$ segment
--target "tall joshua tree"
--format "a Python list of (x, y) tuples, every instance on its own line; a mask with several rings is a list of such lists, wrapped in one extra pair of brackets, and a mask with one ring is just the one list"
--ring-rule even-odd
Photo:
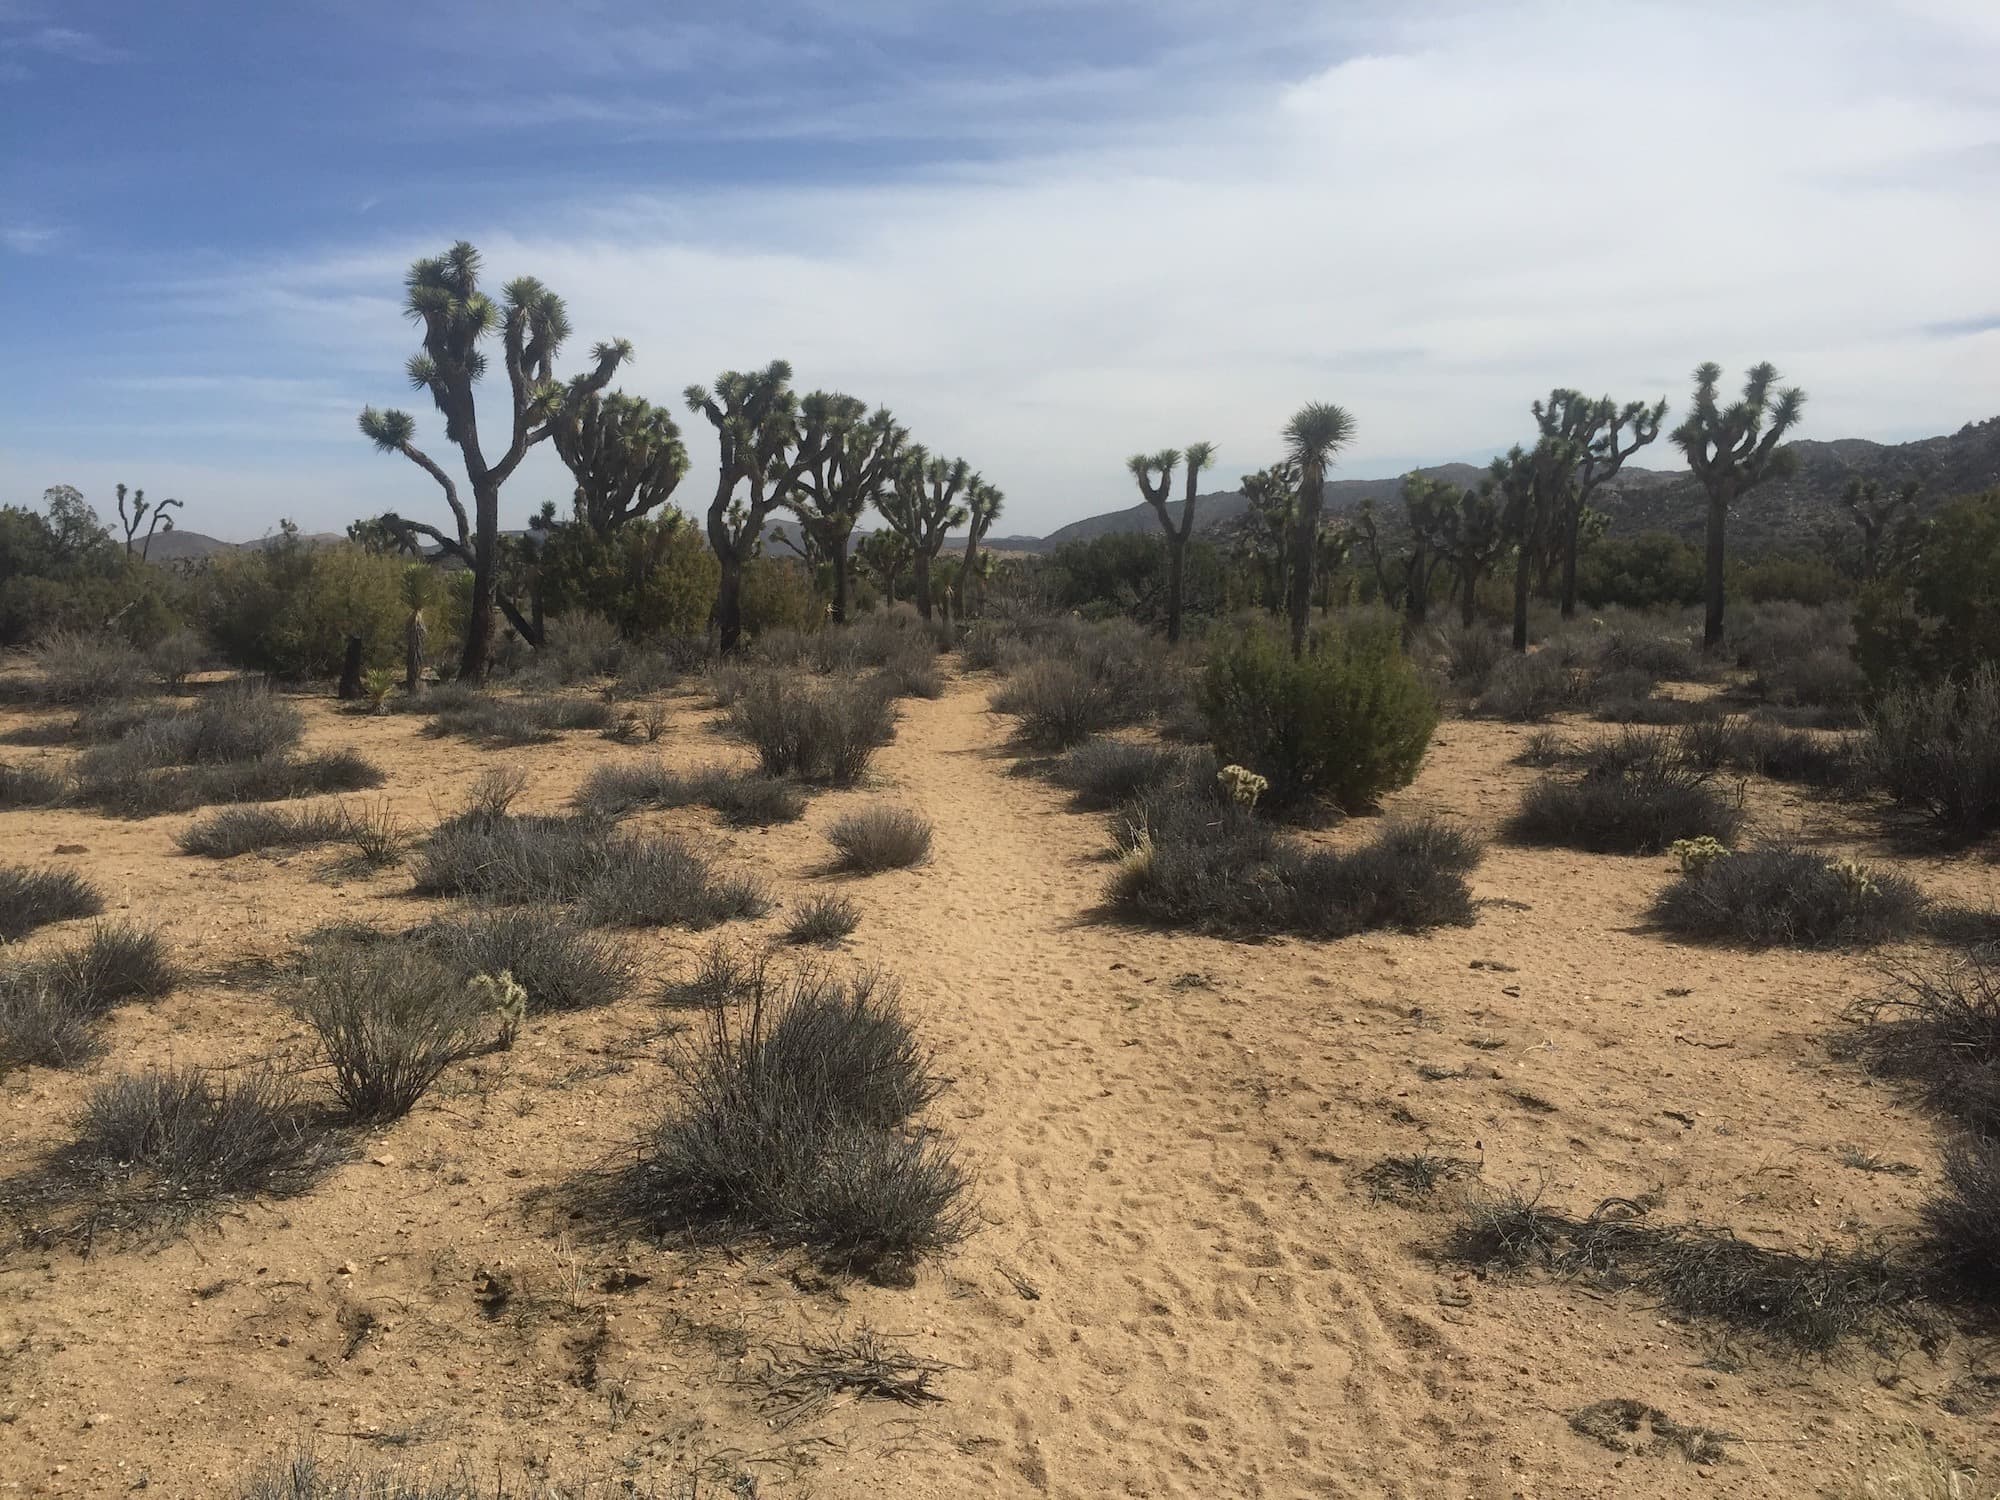
[(607, 539), (621, 526), (665, 506), (689, 468), (689, 456), (677, 424), (667, 410), (618, 390), (604, 395), (582, 378), (572, 383), (550, 424), (551, 443), (575, 478), (574, 519), (599, 539)]
[(911, 554), (908, 542), (894, 531), (880, 531), (867, 536), (855, 551), (860, 566), (878, 580), (886, 601), (892, 604), (896, 601), (896, 583), (910, 564)]
[(800, 401), (790, 386), (792, 366), (778, 359), (760, 371), (722, 373), (712, 390), (698, 385), (686, 388), (688, 408), (707, 417), (717, 434), (720, 458), (716, 490), (706, 512), (706, 533), (721, 568), (714, 618), (723, 652), (734, 653), (741, 641), (741, 593), (745, 567), (761, 547), (764, 524), (773, 510), (783, 503), (829, 438), (831, 412), (818, 412), (818, 428), (802, 427)]
[(908, 435), (885, 407), (869, 415), (862, 400), (838, 393), (814, 392), (802, 399), (801, 408), (805, 429), (825, 434), (782, 502), (797, 518), (805, 545), (831, 568), (834, 593), (831, 616), (838, 623), (848, 620), (851, 534), (863, 513), (881, 497), (901, 461)]
[[(571, 329), (562, 299), (532, 276), (507, 282), (498, 306), (479, 289), (480, 257), (472, 245), (461, 240), (443, 255), (415, 261), (405, 279), (407, 315), (422, 328), (423, 347), (406, 365), (412, 388), (429, 392), (444, 421), (446, 439), (460, 450), (474, 502), (469, 516), (453, 477), (413, 443), (414, 420), (405, 410), (364, 408), (359, 428), (381, 451), (403, 454), (440, 484), (456, 524), (453, 534), (391, 514), (381, 520), (399, 532), (425, 535), (470, 569), (473, 577), (471, 612), (459, 668), (460, 678), (473, 682), (484, 677), (490, 653), (493, 609), (498, 603), (521, 632), (534, 640), (532, 626), (498, 593), (500, 490), (532, 446), (550, 436), (550, 421), (565, 400), (564, 388), (554, 380), (553, 363)], [(489, 367), (483, 342), (498, 327), (510, 405), (505, 448), (489, 462), (479, 431), (473, 388)], [(593, 369), (570, 385), (570, 392), (601, 390), (631, 353), (630, 343), (619, 340), (593, 346)]]
[(1762, 362), (1748, 370), (1741, 398), (1723, 407), (1718, 400), (1717, 387), (1722, 371), (1716, 362), (1705, 362), (1694, 371), (1695, 393), (1690, 413), (1672, 433), (1672, 440), (1684, 455), (1707, 496), (1705, 649), (1714, 649), (1723, 639), (1725, 534), (1728, 509), (1748, 490), (1795, 467), (1795, 455), (1778, 445), (1801, 418), (1806, 394), (1794, 386), (1773, 391), (1780, 377), (1772, 363)]
[(1650, 406), (1638, 400), (1619, 406), (1608, 396), (1592, 400), (1571, 388), (1553, 390), (1547, 403), (1536, 402), (1532, 408), (1543, 437), (1560, 441), (1567, 467), (1558, 465), (1552, 475), (1557, 491), (1550, 497), (1562, 569), (1560, 612), (1564, 619), (1574, 618), (1577, 602), (1577, 567), (1588, 501), (1596, 490), (1620, 471), (1626, 459), (1658, 438), (1668, 402), (1663, 398)]
[[(133, 553), (136, 540), (142, 561), (149, 557), (150, 543), (157, 530), (172, 531), (175, 525), (169, 510), (183, 508), (180, 500), (171, 497), (155, 504), (145, 501), (143, 488), (130, 491), (130, 507), (128, 511), (128, 491), (125, 483), (115, 485), (118, 515), (124, 532), (125, 550), (128, 557)], [(147, 526), (142, 539), (139, 535), (141, 524)], [(151, 524), (145, 524), (150, 514)]]
[(918, 445), (910, 447), (896, 473), (893, 489), (877, 503), (890, 528), (908, 544), (912, 561), (918, 610), (926, 621), (933, 617), (931, 566), (950, 528), (966, 520), (968, 511), (963, 498), (976, 478), (963, 458), (948, 460)]
[[(1153, 510), (1166, 539), (1169, 555), (1168, 607), (1167, 634), (1170, 645), (1179, 642), (1182, 628), (1186, 551), (1193, 527), (1199, 474), (1212, 463), (1214, 448), (1210, 442), (1193, 443), (1185, 452), (1169, 448), (1153, 455), (1134, 455), (1126, 462), (1145, 500)], [(1180, 517), (1177, 523), (1170, 513), (1169, 496), (1174, 469), (1185, 460), (1185, 493)]]
[(1248, 505), (1234, 550), (1238, 560), (1254, 569), (1261, 590), (1263, 607), (1274, 614), (1285, 608), (1287, 567), (1298, 487), (1296, 474), (1291, 465), (1282, 463), (1243, 477), (1239, 487)]
[(1003, 491), (975, 475), (967, 486), (966, 501), (968, 533), (964, 559), (958, 575), (958, 613), (961, 619), (970, 616), (970, 593), (984, 576), (980, 546), (1004, 507)]
[(1507, 547), (1507, 536), (1498, 485), (1490, 478), (1477, 488), (1465, 488), (1454, 501), (1447, 497), (1431, 509), (1426, 519), (1430, 544), (1437, 557), (1452, 568), (1459, 600), (1461, 624), (1470, 628), (1476, 617), (1478, 585)]
[(1295, 657), (1303, 654), (1311, 607), (1313, 575), (1326, 476), (1341, 449), (1352, 440), (1355, 428), (1353, 417), (1342, 407), (1329, 403), (1309, 403), (1294, 415), (1284, 430), (1287, 461), (1296, 467), (1298, 479), (1297, 501), (1292, 533), (1289, 606), (1291, 646)]

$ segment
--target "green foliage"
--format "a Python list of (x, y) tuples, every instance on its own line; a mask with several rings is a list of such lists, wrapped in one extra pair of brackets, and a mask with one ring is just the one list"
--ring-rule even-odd
[[(1113, 533), (1059, 546), (1049, 558), (1043, 576), (1052, 604), (1094, 620), (1125, 616), (1149, 625), (1164, 622), (1169, 605), (1170, 547), (1161, 536), (1141, 533)], [(1183, 608), (1190, 615), (1212, 615), (1224, 609), (1226, 601), (1226, 571), (1221, 554), (1209, 543), (1191, 540), (1186, 549)]]
[(1879, 691), (1901, 680), (1933, 680), (2000, 660), (2000, 487), (1948, 503), (1930, 522), (1914, 555), (1901, 572), (1863, 590), (1856, 604), (1857, 657), (1872, 686)]
[(1703, 586), (1703, 558), (1700, 550), (1666, 532), (1653, 531), (1630, 538), (1599, 538), (1581, 552), (1578, 564), (1578, 597), (1593, 610), (1616, 605), (1640, 609), (1693, 604), (1701, 601)]
[(1898, 802), (1920, 809), (1945, 837), (1962, 842), (1973, 841), (2000, 824), (2000, 668), (1989, 662), (1968, 674), (1963, 681), (1949, 678), (1933, 683), (1913, 682), (1884, 694), (1871, 717), (1867, 761), (1881, 782)]
[(198, 607), (202, 623), (214, 644), (232, 665), (289, 679), (333, 676), (340, 670), (348, 637), (361, 636), (365, 666), (387, 666), (400, 663), (408, 610), (403, 601), (403, 563), (348, 543), (321, 544), (306, 541), (290, 529), (274, 542), (217, 558), (200, 583)]
[(1736, 566), (1730, 581), (1730, 594), (1757, 604), (1779, 601), (1790, 601), (1817, 607), (1848, 596), (1852, 585), (1828, 558), (1815, 556), (1768, 556)]
[(714, 604), (720, 568), (704, 539), (677, 511), (629, 521), (605, 537), (586, 525), (565, 522), (551, 528), (543, 548), (540, 574), (545, 609), (553, 616), (592, 611), (610, 619), (628, 640), (701, 635)]
[(1439, 714), (1419, 671), (1402, 655), (1396, 624), (1385, 616), (1356, 616), (1322, 629), (1295, 658), (1275, 632), (1254, 626), (1212, 649), (1199, 696), (1220, 761), (1247, 766), (1269, 780), (1268, 804), (1281, 809), (1321, 799), (1351, 811), (1370, 806), (1383, 794), (1414, 779)]
[(760, 556), (745, 563), (741, 595), (742, 629), (752, 636), (777, 629), (806, 630), (820, 625), (825, 609), (815, 589), (811, 572), (797, 561)]
[(112, 630), (133, 644), (148, 645), (172, 631), (184, 609), (183, 588), (173, 575), (128, 553), (101, 524), (79, 491), (65, 484), (44, 492), (45, 513), (12, 506), (0, 507), (0, 645), (20, 645), (60, 631), (97, 632)]

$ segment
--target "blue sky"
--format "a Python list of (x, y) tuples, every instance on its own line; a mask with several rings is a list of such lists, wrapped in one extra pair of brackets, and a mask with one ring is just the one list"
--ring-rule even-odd
[[(790, 357), (800, 379), (892, 405), (922, 441), (969, 458), (1009, 494), (1002, 530), (1040, 531), (1128, 500), (1123, 455), (1206, 437), (1220, 445), (1219, 485), (1271, 459), (1283, 418), (1308, 398), (1348, 404), (1361, 432), (1344, 472), (1362, 475), (1489, 453), (1525, 434), (1528, 401), (1554, 384), (1678, 399), (1696, 361), (1773, 359), (1812, 393), (1805, 436), (1908, 438), (2000, 413), (2000, 9), (1987, 0), (1318, 4), (1281, 0), (860, 0), (712, 7), (597, 4), (0, 0), (0, 502), (71, 481), (103, 501), (117, 479), (183, 498), (187, 527), (240, 539), (292, 517), (317, 530), (390, 507), (434, 516), (436, 493), (411, 465), (374, 454), (353, 428), (363, 403), (411, 405), (433, 450), (443, 441), (399, 375), (413, 339), (397, 308), (402, 267), (462, 236), (481, 246), (493, 281), (536, 273), (570, 299), (577, 343), (625, 335), (639, 350), (623, 385), (662, 402), (722, 369)], [(559, 466), (539, 453), (509, 490), (509, 521), (566, 492)], [(691, 429), (690, 508), (707, 490), (707, 433)]]

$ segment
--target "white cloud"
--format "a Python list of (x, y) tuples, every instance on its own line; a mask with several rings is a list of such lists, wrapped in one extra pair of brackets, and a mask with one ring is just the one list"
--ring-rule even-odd
[[(1282, 421), (1304, 399), (1341, 400), (1360, 421), (1349, 474), (1504, 444), (1524, 434), (1529, 399), (1557, 384), (1679, 399), (1695, 362), (1774, 360), (1812, 393), (1805, 436), (1915, 436), (2000, 410), (2000, 333), (1940, 333), (1996, 313), (1989, 265), (2000, 236), (2000, 32), (1987, 5), (1602, 4), (1429, 7), (1284, 86), (1167, 90), (1135, 118), (1124, 90), (1116, 129), (946, 172), (842, 186), (727, 187), (561, 204), (227, 274), (181, 293), (229, 310), (239, 346), (209, 344), (202, 357), (314, 372), (335, 392), (271, 438), (330, 443), (363, 401), (406, 400), (398, 369), (412, 342), (394, 299), (406, 260), (463, 234), (480, 244), (495, 281), (530, 270), (568, 295), (580, 345), (618, 333), (640, 349), (626, 387), (676, 405), (684, 383), (784, 354), (806, 387), (829, 384), (892, 405), (924, 441), (971, 458), (1010, 495), (1005, 529), (1042, 530), (1126, 500), (1122, 455), (1205, 437), (1220, 443), (1222, 482), (1271, 459)], [(338, 512), (300, 517), (322, 526), (371, 508), (432, 504), (427, 480), (351, 439)], [(515, 492), (518, 511), (565, 486), (540, 459)], [(216, 477), (234, 507), (266, 492)]]

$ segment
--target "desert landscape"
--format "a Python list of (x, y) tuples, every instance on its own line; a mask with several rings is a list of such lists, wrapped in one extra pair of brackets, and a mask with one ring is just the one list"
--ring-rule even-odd
[[(1907, 1093), (1830, 1050), (1850, 1006), (1882, 991), (1911, 948), (1741, 951), (1671, 939), (1648, 919), (1673, 860), (1512, 846), (1501, 830), (1537, 773), (1516, 763), (1536, 730), (1472, 718), (1442, 722), (1416, 779), (1377, 814), (1299, 836), (1341, 848), (1393, 815), (1434, 814), (1481, 837), (1470, 926), (1251, 943), (1135, 925), (1107, 911), (1107, 813), (1079, 810), (990, 702), (1000, 678), (942, 655), (937, 697), (902, 699), (894, 732), (856, 786), (814, 794), (798, 821), (737, 829), (703, 808), (630, 813), (630, 827), (673, 834), (769, 894), (768, 914), (704, 930), (619, 933), (632, 969), (610, 1004), (528, 1018), (508, 1049), (485, 1043), (452, 1063), (406, 1119), (342, 1132), (340, 1160), (296, 1196), (229, 1198), (174, 1228), (19, 1244), (5, 1255), (5, 1484), (20, 1494), (232, 1494), (259, 1465), (304, 1451), (377, 1473), (509, 1475), (522, 1493), (856, 1494), (1670, 1495), (1920, 1493), (1859, 1486), (1898, 1444), (1932, 1442), (1968, 1461), (1993, 1453), (2000, 1388), (1985, 1337), (1867, 1333), (1828, 1355), (1668, 1311), (1644, 1292), (1453, 1262), (1442, 1248), (1469, 1206), (1513, 1196), (1579, 1215), (1617, 1199), (1797, 1256), (1909, 1233), (1937, 1173), (1938, 1127)], [(807, 1249), (678, 1245), (595, 1221), (567, 1196), (579, 1179), (627, 1161), (672, 1092), (666, 1053), (702, 1020), (681, 992), (716, 943), (772, 951), (774, 968), (881, 969), (946, 1083), (924, 1114), (965, 1165), (970, 1232), (907, 1275), (833, 1273)], [(180, 976), (169, 992), (110, 1014), (96, 1062), (6, 1075), (6, 1159), (14, 1176), (60, 1147), (91, 1091), (112, 1070), (295, 1068), (322, 1094), (312, 1031), (285, 1004), (302, 939), (337, 922), (410, 933), (448, 904), (414, 895), (406, 862), (371, 869), (337, 846), (199, 858), (177, 844), (206, 813), (124, 820), (77, 808), (5, 812), (9, 858), (82, 876), (105, 895), (104, 919), (158, 931)], [(423, 720), (303, 697), (304, 752), (355, 750), (384, 773), (379, 791), (283, 806), (360, 808), (417, 840), (499, 771), (519, 779), (517, 813), (562, 813), (603, 766), (755, 767), (700, 677), (620, 706), (663, 724), (636, 749), (583, 730), (490, 749), (419, 733)], [(1990, 864), (1889, 848), (1880, 816), (1753, 776), (1744, 785), (1749, 826), (1908, 873), (1934, 896), (1990, 906)], [(844, 814), (886, 803), (929, 820), (928, 860), (875, 875), (840, 872), (826, 833)], [(853, 933), (828, 948), (786, 943), (787, 919), (817, 895), (853, 903)], [(88, 919), (46, 926), (20, 944), (19, 963), (72, 943)], [(1634, 1431), (1572, 1418), (1611, 1401), (1656, 1413)], [(34, 740), (51, 715), (13, 708), (0, 737)], [(873, 1350), (876, 1377), (825, 1372)], [(10, 750), (14, 767), (65, 753)]]

